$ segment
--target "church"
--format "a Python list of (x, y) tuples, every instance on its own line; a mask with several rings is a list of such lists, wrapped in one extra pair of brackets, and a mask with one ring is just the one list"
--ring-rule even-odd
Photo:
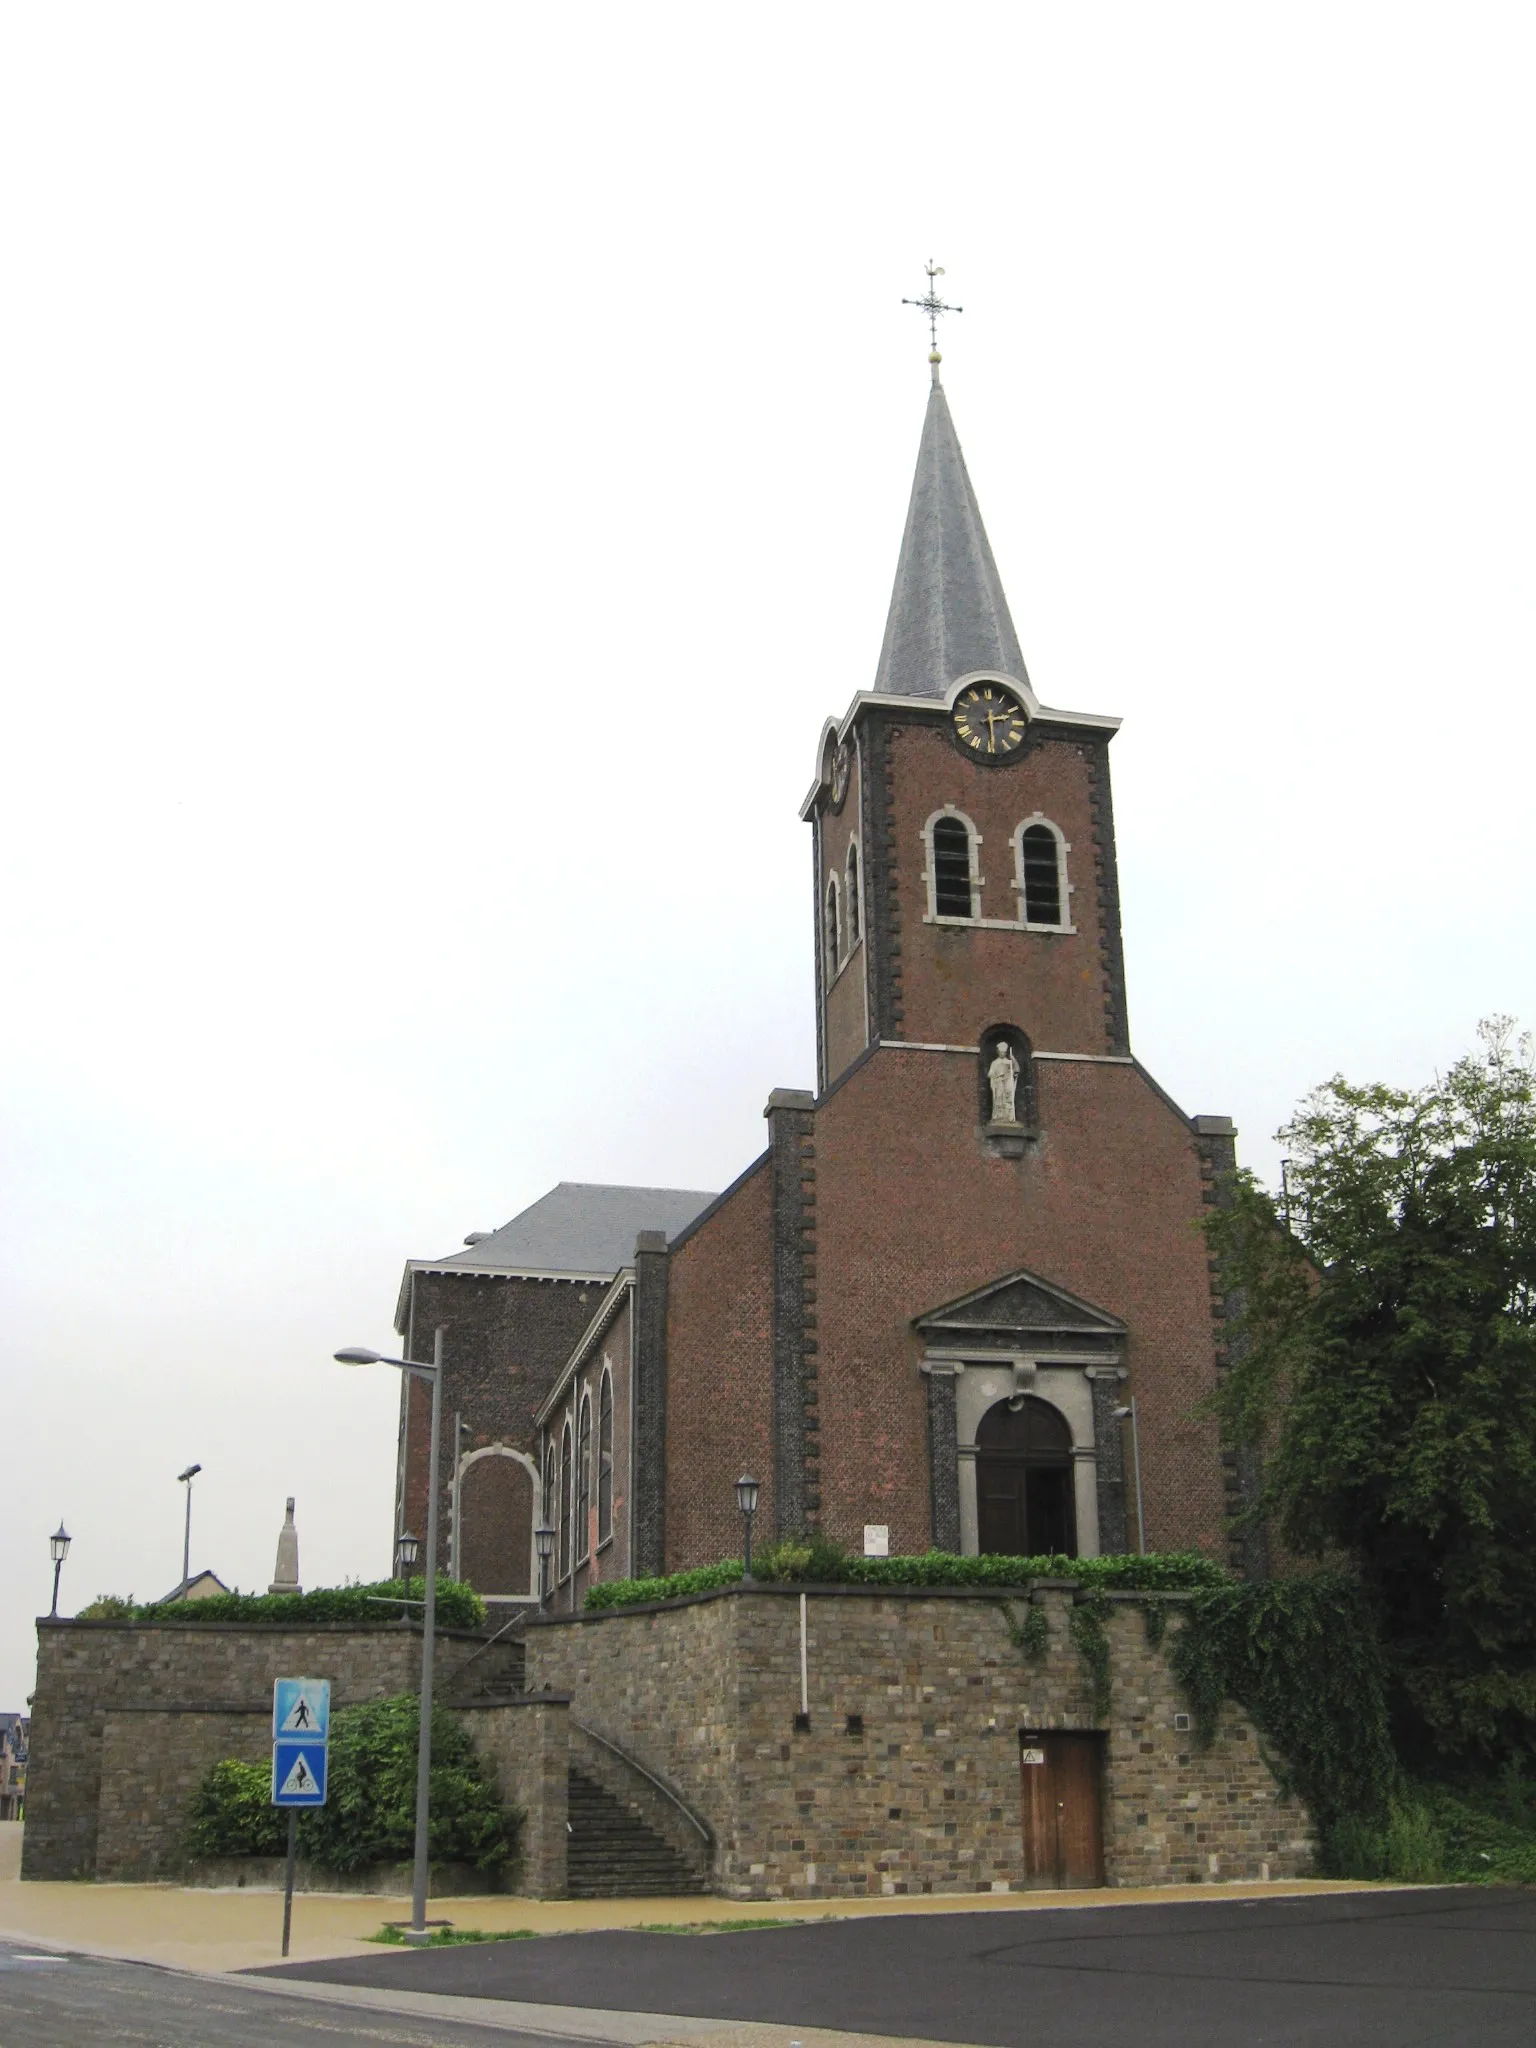
[[(723, 1192), (562, 1183), (499, 1229), (406, 1267), (396, 1321), (409, 1357), (431, 1359), (435, 1328), (444, 1328), (440, 1558), (503, 1613), (540, 1602), (568, 1611), (595, 1581), (673, 1571), (742, 1554), (736, 1477), (760, 1480), (756, 1541), (818, 1529), (857, 1551), (1096, 1555), (1134, 1548), (1199, 1550), (1257, 1570), (1231, 1526), (1247, 1477), (1203, 1407), (1224, 1361), (1224, 1293), (1199, 1225), (1236, 1164), (1231, 1120), (1181, 1109), (1137, 1060), (1130, 1042), (1109, 758), (1117, 718), (1042, 704), (1032, 687), (947, 403), (937, 351), (890, 607), (873, 682), (823, 725), (803, 806), (815, 883), (816, 1086), (771, 1091), (763, 1150)], [(403, 1374), (395, 1529), (422, 1533), (428, 1492), (429, 1395)], [(534, 1531), (554, 1531), (542, 1571)]]

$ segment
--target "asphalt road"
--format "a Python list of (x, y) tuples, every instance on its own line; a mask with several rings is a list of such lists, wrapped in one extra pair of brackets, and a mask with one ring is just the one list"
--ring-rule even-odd
[[(96, 2048), (96, 2044), (136, 2044), (136, 2048), (298, 2048), (313, 2041), (315, 2048), (347, 2048), (347, 2044), (397, 2044), (397, 2048), (485, 2048), (496, 2035), (479, 2026), (364, 2011), (238, 1985), (228, 1978), (208, 1979), (142, 1965), (71, 1956), (58, 1957), (14, 1943), (0, 1941), (0, 2048)], [(532, 2034), (517, 2034), (518, 2048), (573, 2048), (568, 2039), (558, 2043)]]
[(1536, 1891), (1474, 1889), (1338, 1894), (1308, 1898), (848, 1920), (698, 1937), (611, 1931), (285, 1967), (290, 1977), (484, 1998), (703, 2016), (1022, 2048), (1178, 2048), (1206, 2040), (1250, 2048), (1526, 2048), (1536, 2041)]

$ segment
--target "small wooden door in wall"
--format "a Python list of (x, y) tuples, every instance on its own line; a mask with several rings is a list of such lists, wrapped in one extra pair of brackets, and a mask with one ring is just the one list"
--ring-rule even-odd
[(1027, 1888), (1090, 1888), (1104, 1884), (1102, 1824), (1102, 1738), (1094, 1733), (1020, 1731), (1025, 1884)]

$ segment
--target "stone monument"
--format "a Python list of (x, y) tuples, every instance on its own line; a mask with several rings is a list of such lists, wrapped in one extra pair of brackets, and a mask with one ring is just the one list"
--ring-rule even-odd
[(278, 1539), (274, 1579), (267, 1590), (271, 1594), (297, 1594), (302, 1590), (299, 1581), (298, 1539), (295, 1523), (295, 1499), (289, 1496), (286, 1503), (286, 1517)]

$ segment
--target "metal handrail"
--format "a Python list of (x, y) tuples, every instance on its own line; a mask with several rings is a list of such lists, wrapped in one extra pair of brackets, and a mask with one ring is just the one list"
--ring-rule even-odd
[(573, 1725), (582, 1733), (640, 1775), (665, 1799), (670, 1803), (699, 1834), (712, 1855), (716, 1842), (710, 1825), (686, 1805), (676, 1792), (628, 1752), (572, 1715)]
[(520, 1610), (493, 1635), (475, 1649), (447, 1682), (445, 1691), (451, 1691), (456, 1687), (466, 1671), (486, 1652), (515, 1628), (526, 1623), (527, 1617), (526, 1611)]

